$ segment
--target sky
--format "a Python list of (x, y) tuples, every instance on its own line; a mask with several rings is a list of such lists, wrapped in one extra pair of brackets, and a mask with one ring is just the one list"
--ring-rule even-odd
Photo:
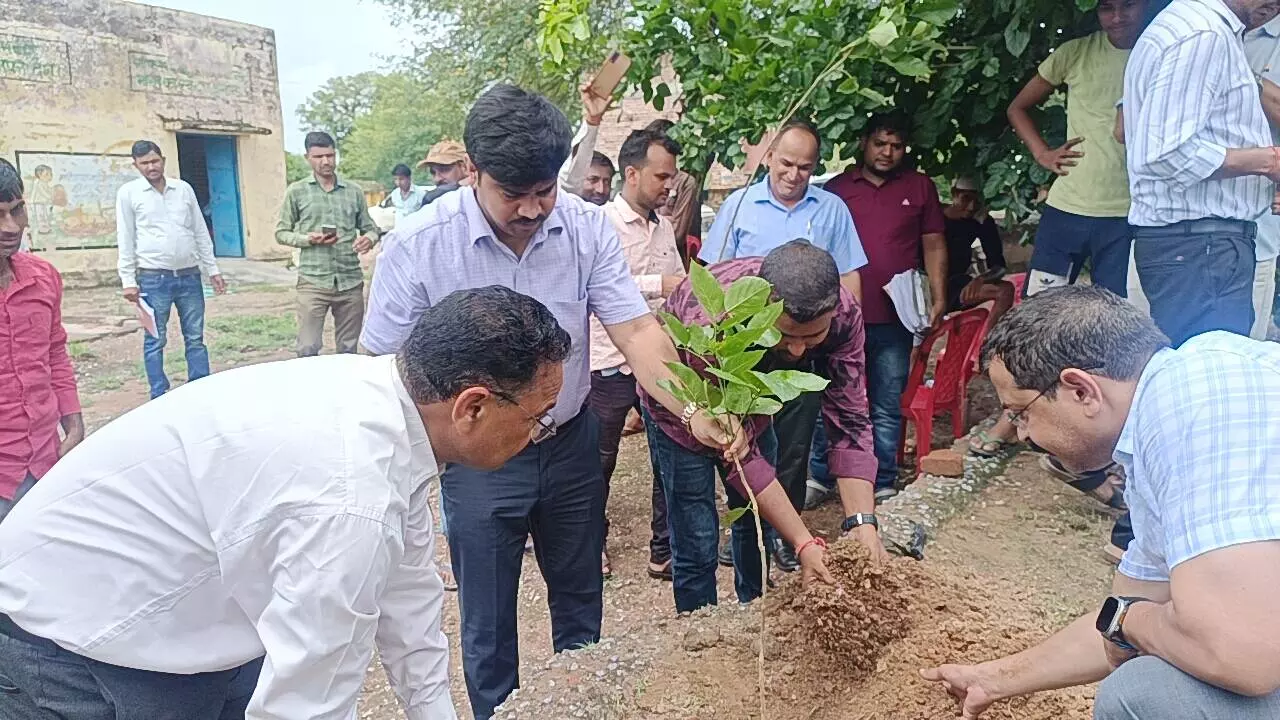
[(301, 152), (305, 130), (301, 128), (295, 110), (304, 100), (332, 77), (388, 68), (385, 56), (402, 54), (408, 47), (406, 32), (392, 26), (386, 6), (367, 0), (308, 0), (304, 4), (280, 0), (146, 0), (146, 4), (187, 11), (270, 28), (275, 31), (286, 150)]

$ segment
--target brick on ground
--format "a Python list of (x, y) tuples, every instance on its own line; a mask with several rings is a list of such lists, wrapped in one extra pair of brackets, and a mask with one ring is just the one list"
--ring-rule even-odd
[(921, 467), (922, 473), (947, 477), (961, 477), (964, 473), (964, 456), (952, 449), (939, 449), (932, 452), (922, 460)]

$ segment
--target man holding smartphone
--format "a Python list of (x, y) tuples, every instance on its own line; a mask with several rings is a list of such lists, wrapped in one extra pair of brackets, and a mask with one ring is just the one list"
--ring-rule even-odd
[(332, 313), (335, 325), (335, 344), (339, 353), (356, 353), (364, 312), (364, 279), (359, 257), (371, 250), (381, 234), (370, 217), (363, 192), (358, 186), (343, 180), (336, 173), (336, 149), (332, 137), (323, 132), (310, 132), (305, 139), (306, 158), (313, 170), (313, 177), (292, 183), (288, 188), (277, 225), (276, 240), (280, 244), (302, 249), (298, 269), (298, 332), (297, 353), (299, 357), (317, 355), (321, 349), (326, 315)]

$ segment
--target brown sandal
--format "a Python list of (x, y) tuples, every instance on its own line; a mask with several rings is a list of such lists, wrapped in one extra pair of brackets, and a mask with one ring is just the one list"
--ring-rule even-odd
[(601, 571), (603, 578), (608, 579), (612, 577), (611, 561), (606, 550), (602, 551), (601, 560)]
[(656, 580), (669, 582), (673, 581), (672, 566), (672, 561), (668, 559), (665, 563), (657, 564), (651, 562), (648, 564), (647, 573), (649, 577)]

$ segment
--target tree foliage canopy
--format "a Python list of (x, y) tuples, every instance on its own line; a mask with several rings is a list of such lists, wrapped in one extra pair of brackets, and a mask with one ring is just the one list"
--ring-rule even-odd
[(372, 107), (374, 98), (374, 80), (379, 76), (375, 72), (366, 72), (355, 75), (331, 78), (325, 85), (311, 95), (297, 110), (298, 117), (309, 130), (329, 132), (340, 150), (358, 118), (368, 113)]

